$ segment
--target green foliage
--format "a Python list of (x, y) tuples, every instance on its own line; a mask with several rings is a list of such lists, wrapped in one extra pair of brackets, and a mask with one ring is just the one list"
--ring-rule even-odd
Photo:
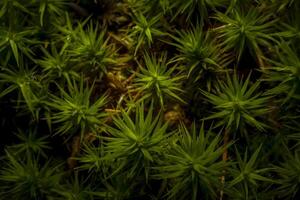
[(275, 181), (265, 175), (271, 168), (257, 168), (258, 162), (259, 154), (261, 150), (261, 144), (258, 149), (253, 153), (248, 160), (248, 152), (246, 151), (242, 160), (240, 153), (236, 150), (237, 162), (235, 167), (230, 169), (230, 174), (234, 177), (233, 180), (229, 181), (227, 186), (229, 191), (233, 189), (236, 192), (229, 192), (229, 196), (233, 196), (234, 199), (248, 199), (253, 195), (256, 197), (252, 199), (257, 199), (258, 190), (262, 190), (263, 189), (258, 187), (258, 182), (266, 182), (271, 184)]
[(106, 33), (105, 29), (100, 32), (97, 24), (94, 28), (94, 24), (87, 25), (86, 31), (84, 28), (84, 25), (79, 23), (76, 29), (75, 33), (73, 33), (74, 41), (70, 45), (69, 51), (73, 61), (77, 63), (77, 65), (83, 69), (83, 71), (94, 71), (98, 72), (99, 69), (101, 74), (102, 73), (107, 71), (107, 67), (112, 65), (116, 63), (115, 57), (116, 51), (111, 43), (109, 43), (109, 38), (105, 38)]
[[(299, 1), (292, 1), (291, 4), (286, 4), (282, 7), (281, 3), (276, 5), (280, 8), (277, 9), (280, 10), (285, 13), (290, 13), (285, 15), (285, 18), (281, 20), (277, 28), (281, 31), (278, 35), (285, 39), (283, 40), (296, 44), (299, 42), (300, 36), (300, 27), (299, 23), (300, 19), (300, 14), (299, 9), (300, 11), (300, 5)], [(297, 45), (295, 47), (299, 49)]]
[(239, 130), (244, 133), (247, 130), (245, 126), (248, 124), (249, 126), (256, 127), (259, 131), (263, 131), (269, 126), (263, 122), (265, 121), (258, 120), (270, 110), (267, 105), (270, 96), (263, 96), (262, 92), (258, 91), (258, 89), (260, 84), (259, 80), (252, 85), (250, 85), (250, 74), (245, 81), (238, 79), (236, 72), (231, 79), (228, 73), (226, 82), (219, 82), (218, 88), (219, 86), (220, 90), (215, 94), (207, 92), (201, 90), (202, 93), (213, 106), (216, 111), (205, 119), (218, 119), (216, 126), (224, 126), (228, 129), (234, 131)]
[(61, 96), (51, 95), (51, 101), (47, 103), (53, 110), (51, 118), (54, 124), (58, 124), (56, 132), (58, 134), (67, 134), (69, 137), (75, 134), (80, 134), (81, 138), (87, 133), (90, 132), (96, 133), (99, 129), (99, 126), (103, 123), (103, 119), (107, 114), (103, 112), (104, 107), (107, 102), (107, 96), (103, 95), (101, 96), (93, 102), (92, 98), (93, 86), (89, 88), (85, 86), (83, 77), (79, 83), (74, 82), (68, 84), (67, 91), (66, 91), (58, 85), (58, 89), (60, 90)]
[(29, 110), (33, 113), (34, 113), (34, 105), (38, 99), (36, 94), (38, 94), (42, 87), (40, 80), (41, 79), (34, 68), (28, 70), (28, 66), (23, 66), (23, 64), (20, 65), (20, 66), (15, 69), (12, 68), (14, 67), (7, 66), (2, 68), (2, 73), (0, 73), (0, 82), (1, 82), (7, 85), (6, 89), (2, 90), (0, 94), (0, 98), (6, 95), (11, 93), (16, 90), (18, 94), (18, 98), (17, 101), (18, 105), (23, 99), (27, 105)]
[(86, 180), (83, 180), (85, 179), (79, 177), (79, 173), (78, 172), (74, 172), (76, 173), (72, 176), (72, 179), (68, 181), (66, 186), (65, 187), (66, 189), (60, 193), (64, 196), (63, 197), (59, 199), (64, 200), (92, 200), (94, 199), (92, 194), (92, 190), (89, 185), (84, 185)]
[[(284, 121), (284, 125), (282, 133), (285, 137), (286, 135), (287, 143), (288, 144), (292, 144), (289, 149), (298, 148), (300, 147), (300, 124), (297, 122), (300, 120), (298, 115), (294, 116), (290, 116), (286, 115), (283, 120)], [(299, 108), (296, 108), (296, 113), (299, 113)]]
[(82, 152), (80, 156), (77, 158), (75, 159), (78, 160), (80, 162), (80, 166), (79, 169), (84, 170), (86, 170), (90, 172), (100, 172), (105, 162), (102, 158), (104, 155), (103, 145), (102, 145), (99, 147), (92, 145), (85, 144), (83, 148), (82, 147)]
[(274, 60), (268, 59), (270, 63), (271, 67), (270, 67), (265, 70), (266, 76), (265, 80), (275, 84), (277, 84), (267, 92), (270, 94), (275, 95), (284, 95), (283, 103), (286, 103), (289, 99), (294, 98), (300, 100), (300, 59), (298, 55), (295, 50), (286, 43), (282, 43), (280, 47), (276, 49), (276, 53), (278, 60)]
[(47, 135), (39, 137), (37, 135), (37, 129), (33, 129), (35, 130), (30, 130), (26, 133), (19, 130), (19, 132), (15, 134), (19, 141), (19, 143), (15, 144), (9, 146), (9, 148), (14, 154), (19, 155), (38, 155), (42, 155), (43, 157), (47, 157), (47, 156), (44, 150), (48, 150), (52, 148), (49, 146), (48, 137)]
[(96, 197), (99, 197), (108, 200), (116, 200), (131, 199), (138, 198), (140, 193), (141, 193), (142, 189), (143, 188), (139, 187), (139, 192), (135, 193), (134, 192), (135, 187), (137, 187), (137, 182), (133, 182), (132, 179), (129, 178), (125, 175), (122, 174), (115, 177), (110, 178), (110, 179), (105, 181), (104, 184), (104, 189), (99, 192), (95, 192), (91, 193)]
[(170, 44), (174, 46), (178, 49), (179, 53), (175, 58), (173, 62), (182, 62), (187, 68), (189, 78), (190, 76), (195, 81), (201, 79), (206, 81), (206, 87), (210, 90), (213, 80), (217, 77), (218, 73), (222, 73), (230, 60), (230, 57), (220, 47), (215, 40), (214, 40), (209, 32), (204, 32), (200, 26), (197, 26), (188, 31), (183, 31), (177, 32), (178, 37), (170, 35), (176, 41)]
[(6, 16), (11, 16), (16, 13), (20, 12), (30, 14), (32, 14), (28, 8), (28, 5), (29, 1), (25, 0), (22, 2), (21, 2), (18, 0), (4, 0), (0, 2), (0, 19), (3, 18), (8, 17)]
[(160, 179), (166, 179), (170, 180), (170, 189), (166, 194), (169, 199), (191, 199), (195, 200), (200, 198), (209, 199), (217, 196), (216, 189), (220, 187), (220, 183), (219, 178), (222, 174), (222, 170), (226, 166), (225, 162), (219, 160), (225, 149), (225, 148), (219, 146), (221, 140), (220, 135), (214, 136), (211, 130), (205, 131), (203, 123), (198, 134), (195, 124), (193, 124), (190, 132), (185, 126), (181, 126), (179, 130), (179, 134), (173, 139), (168, 152), (164, 154), (159, 167), (155, 167), (159, 173), (153, 176)]
[[(145, 0), (143, 4), (140, 6), (145, 12), (152, 13), (163, 13), (165, 14), (169, 12), (171, 8), (170, 5), (170, 1), (168, 0)], [(137, 4), (137, 1), (139, 0), (131, 0), (133, 4)], [(139, 2), (141, 2), (140, 0)]]
[(73, 22), (74, 23), (68, 13), (66, 13), (64, 18), (60, 19), (62, 20), (57, 20), (53, 22), (54, 26), (57, 30), (57, 32), (53, 37), (59, 44), (62, 43), (63, 45), (61, 52), (62, 51), (63, 51), (72, 44), (74, 44), (76, 37), (79, 28), (85, 26), (89, 18), (82, 22), (78, 22), (76, 27), (73, 26)]
[[(0, 199), (91, 200), (95, 199), (116, 200), (150, 199), (157, 200), (215, 199), (252, 200), (296, 199), (299, 195), (300, 100), (300, 59), (300, 1), (290, 0), (86, 0), (0, 0)], [(236, 148), (232, 148), (232, 139)]]
[(173, 0), (175, 1), (170, 1), (170, 7), (173, 8), (174, 12), (174, 17), (183, 14), (186, 16), (187, 20), (191, 18), (194, 15), (199, 20), (203, 21), (204, 19), (207, 20), (209, 12), (211, 9), (215, 9), (217, 7), (223, 7), (226, 3), (227, 5), (227, 0), (189, 0), (185, 1), (177, 0)]
[(136, 40), (136, 45), (134, 53), (135, 56), (142, 45), (148, 45), (149, 48), (153, 42), (153, 38), (155, 37), (162, 36), (163, 32), (160, 31), (159, 22), (161, 18), (161, 16), (159, 15), (152, 17), (148, 20), (142, 13), (136, 13), (134, 17), (134, 21), (135, 25), (134, 26), (129, 34), (129, 38), (130, 36), (135, 42)]
[(279, 2), (275, 0), (268, 0), (270, 1), (266, 1), (270, 4), (274, 6), (275, 6), (275, 7), (277, 10), (277, 12), (286, 11), (284, 10), (289, 9), (293, 7), (297, 7), (297, 1), (293, 0), (283, 0)]
[(72, 79), (79, 79), (80, 77), (75, 67), (74, 68), (74, 63), (71, 62), (71, 56), (67, 53), (66, 53), (65, 49), (61, 49), (58, 53), (58, 51), (54, 45), (51, 45), (51, 51), (49, 51), (43, 48), (42, 49), (45, 55), (42, 59), (37, 61), (39, 65), (43, 68), (43, 73), (48, 77), (54, 78), (52, 79), (62, 78), (66, 79), (69, 83)]
[(280, 177), (278, 181), (280, 185), (277, 192), (278, 196), (278, 197), (286, 199), (293, 199), (297, 198), (296, 195), (299, 194), (300, 188), (300, 163), (299, 152), (295, 152), (294, 155), (290, 152), (289, 153), (284, 159), (285, 161), (281, 163), (281, 166), (276, 167), (276, 171)]
[[(52, 15), (54, 14), (58, 16), (61, 16), (66, 8), (66, 6), (65, 6), (68, 1), (66, 0), (34, 0), (34, 2), (39, 4), (39, 8), (38, 10), (40, 14), (40, 25), (42, 26), (44, 25), (45, 15)], [(50, 16), (46, 16), (48, 17)]]
[(181, 102), (185, 102), (179, 97), (178, 93), (182, 93), (183, 91), (181, 88), (181, 82), (186, 76), (174, 72), (175, 68), (173, 67), (168, 69), (167, 60), (167, 54), (161, 54), (160, 58), (155, 55), (148, 55), (148, 53), (144, 53), (144, 63), (145, 67), (140, 66), (140, 72), (137, 73), (133, 86), (136, 87), (137, 92), (142, 92), (143, 96), (142, 99), (146, 99), (150, 98), (155, 101), (159, 102), (163, 108), (166, 98), (177, 100)]
[[(117, 200), (137, 199), (149, 197), (147, 195), (143, 196), (139, 194), (144, 193), (143, 188), (139, 187), (137, 182), (134, 182), (130, 179), (124, 175), (120, 175), (117, 177), (113, 177), (108, 180), (105, 180), (103, 184), (104, 184), (104, 188), (99, 189), (95, 191), (89, 193), (93, 195), (93, 199)], [(138, 192), (134, 192), (134, 191), (137, 187), (138, 188)]]
[(20, 65), (21, 59), (24, 56), (20, 56), (21, 53), (28, 57), (29, 58), (33, 59), (34, 52), (33, 52), (31, 48), (30, 48), (32, 44), (37, 43), (36, 39), (32, 38), (37, 32), (37, 29), (34, 27), (22, 27), (20, 24), (16, 25), (10, 24), (9, 27), (4, 26), (0, 23), (0, 52), (6, 62), (10, 59), (11, 56), (13, 55), (17, 65)]
[(215, 28), (215, 30), (218, 34), (219, 39), (220, 38), (222, 46), (233, 50), (236, 54), (238, 63), (246, 49), (251, 53), (254, 58), (259, 59), (264, 55), (263, 52), (262, 47), (272, 47), (277, 41), (274, 35), (274, 25), (277, 20), (272, 18), (272, 13), (268, 13), (266, 14), (258, 11), (258, 9), (252, 7), (245, 9), (235, 9), (227, 15), (221, 13), (217, 13), (216, 18), (221, 24), (219, 27)]
[(59, 196), (58, 191), (63, 189), (60, 182), (62, 175), (59, 171), (60, 165), (54, 165), (47, 161), (44, 165), (39, 165), (37, 158), (30, 156), (25, 157), (25, 160), (16, 158), (8, 152), (6, 152), (6, 160), (5, 165), (1, 167), (0, 171), (1, 191), (1, 196), (5, 198), (22, 199), (32, 199), (36, 200), (41, 199), (51, 199), (51, 197)]
[(155, 117), (152, 105), (147, 112), (146, 117), (144, 114), (144, 105), (142, 104), (136, 107), (135, 118), (131, 118), (127, 112), (122, 111), (121, 115), (113, 118), (114, 127), (106, 127), (109, 136), (103, 138), (105, 142), (104, 150), (106, 154), (105, 158), (114, 162), (119, 160), (120, 162), (113, 174), (122, 173), (126, 173), (130, 177), (134, 177), (142, 174), (148, 180), (150, 168), (163, 151), (163, 147), (165, 144), (165, 140), (169, 133), (167, 135), (167, 130), (168, 124), (162, 122), (162, 118), (159, 113)]

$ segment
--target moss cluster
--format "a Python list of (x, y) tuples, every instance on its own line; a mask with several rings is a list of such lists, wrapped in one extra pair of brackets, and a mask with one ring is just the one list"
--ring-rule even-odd
[(0, 7), (0, 173), (0, 199), (33, 200), (91, 200), (95, 199), (130, 200), (145, 200), (252, 199), (274, 200), (298, 199), (300, 194), (300, 1), (294, 0), (83, 0), (0, 0)]

